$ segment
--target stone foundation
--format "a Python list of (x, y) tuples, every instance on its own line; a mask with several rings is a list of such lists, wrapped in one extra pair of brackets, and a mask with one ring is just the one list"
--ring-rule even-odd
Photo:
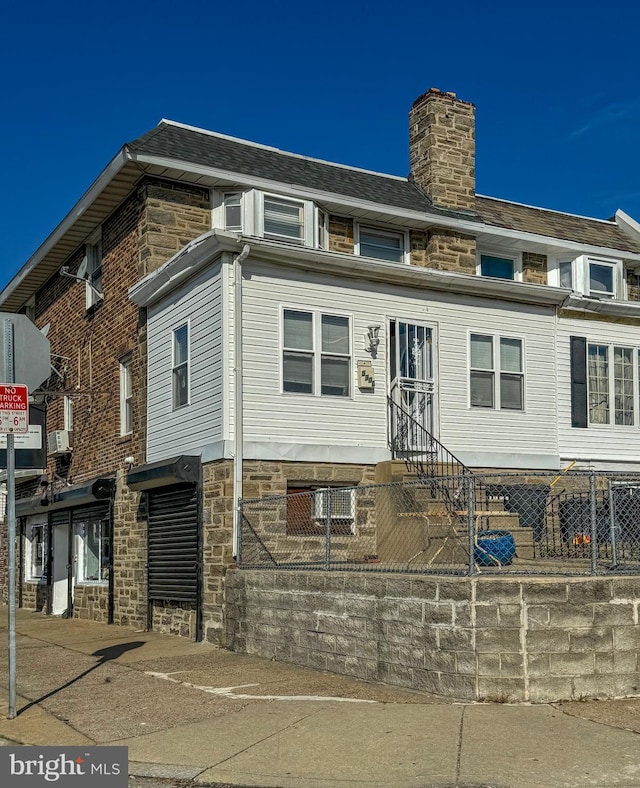
[(403, 576), (381, 574), (234, 570), (226, 573), (227, 646), (235, 651), (434, 693), (448, 697), (476, 700), (549, 702), (564, 699), (640, 696), (639, 629), (640, 578), (487, 578)]

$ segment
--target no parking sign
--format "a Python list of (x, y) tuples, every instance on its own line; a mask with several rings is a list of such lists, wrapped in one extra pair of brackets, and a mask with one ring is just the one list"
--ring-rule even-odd
[(0, 384), (0, 433), (27, 433), (29, 426), (29, 419), (28, 390), (26, 385), (16, 384)]

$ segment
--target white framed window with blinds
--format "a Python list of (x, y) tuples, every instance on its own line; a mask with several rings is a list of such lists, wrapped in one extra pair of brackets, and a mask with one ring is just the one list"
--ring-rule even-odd
[(393, 231), (359, 225), (356, 226), (356, 254), (389, 262), (398, 263), (404, 263), (406, 259), (407, 240), (406, 233), (399, 231)]
[(638, 352), (637, 348), (595, 343), (587, 343), (587, 354), (588, 420), (590, 425), (632, 426), (636, 424), (636, 415)]
[(349, 316), (288, 308), (282, 308), (282, 393), (343, 397), (351, 397), (351, 336)]
[(524, 361), (524, 344), (521, 338), (475, 333), (470, 333), (469, 338), (469, 402), (471, 407), (480, 408), (519, 411), (524, 411), (525, 380)]
[(311, 247), (316, 246), (318, 233), (317, 220), (317, 209), (313, 202), (305, 200), (299, 200), (279, 195), (261, 192), (253, 192), (256, 216), (255, 221), (257, 235), (269, 239)]

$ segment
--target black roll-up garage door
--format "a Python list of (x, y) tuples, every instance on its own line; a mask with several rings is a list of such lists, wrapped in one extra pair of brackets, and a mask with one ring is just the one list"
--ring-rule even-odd
[(198, 604), (198, 571), (199, 549), (198, 504), (197, 484), (181, 484), (148, 491), (148, 600), (165, 600)]

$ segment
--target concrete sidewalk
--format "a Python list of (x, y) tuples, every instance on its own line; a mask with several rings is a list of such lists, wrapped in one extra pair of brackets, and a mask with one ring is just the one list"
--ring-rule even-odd
[[(17, 611), (17, 654), (18, 718), (6, 719), (7, 650), (3, 648), (0, 660), (2, 695), (0, 737), (17, 743), (68, 745), (115, 744), (128, 746), (131, 775), (180, 778), (200, 782), (288, 788), (330, 788), (478, 785), (514, 788), (573, 786), (640, 786), (640, 701), (585, 702), (560, 705), (454, 704), (435, 697), (231, 653), (203, 643), (83, 621), (55, 619), (26, 611)], [(1, 621), (6, 634), (6, 608), (0, 610)]]

